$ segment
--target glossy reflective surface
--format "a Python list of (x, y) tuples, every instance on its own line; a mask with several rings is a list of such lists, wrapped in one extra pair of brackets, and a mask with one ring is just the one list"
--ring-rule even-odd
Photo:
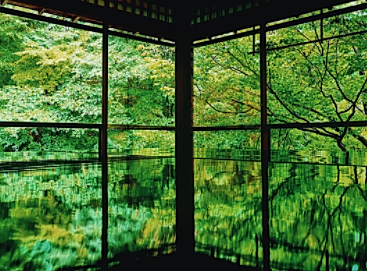
[(174, 158), (169, 158), (139, 157), (129, 156), (129, 159), (112, 161), (109, 164), (109, 215), (108, 244), (109, 258), (117, 257), (122, 253), (144, 250), (158, 249), (165, 246), (165, 253), (173, 252), (175, 241), (175, 195)]
[[(96, 264), (101, 258), (102, 240), (101, 167), (94, 154), (84, 154), (78, 158), (76, 154), (36, 153), (16, 153), (13, 160), (9, 154), (2, 155), (0, 182), (0, 266), (13, 270), (56, 270), (62, 267)], [(365, 187), (367, 177), (365, 153), (309, 152), (297, 152), (273, 151), (269, 165), (269, 186), (270, 264), (273, 270), (366, 270), (366, 234), (367, 195)], [(194, 162), (195, 172), (195, 230), (196, 252), (244, 265), (261, 268), (263, 264), (262, 194), (260, 153), (256, 151), (241, 151), (196, 149)], [(162, 252), (166, 254), (175, 251), (175, 162), (172, 151), (151, 150), (125, 152), (111, 152), (109, 161), (108, 210), (109, 217), (108, 238), (108, 258), (113, 259), (126, 252), (164, 248)], [(34, 163), (37, 157), (49, 165)]]
[[(270, 258), (272, 269), (279, 270), (366, 270), (367, 265), (366, 225), (367, 203), (366, 180), (366, 166), (335, 164), (325, 156), (321, 165), (314, 162), (270, 163), (269, 176), (270, 248)], [(341, 162), (345, 161), (345, 154), (339, 158)], [(356, 164), (365, 164), (366, 161), (360, 161)], [(301, 161), (299, 153), (297, 158)], [(302, 159), (307, 160), (306, 155)]]
[(249, 161), (218, 159), (208, 159), (202, 158), (195, 160), (195, 231), (196, 251), (241, 264), (241, 265), (254, 266), (262, 265), (262, 220), (261, 197), (261, 162)]
[[(5, 153), (1, 156), (0, 195), (0, 266), (11, 270), (56, 270), (62, 267), (67, 267), (97, 264), (101, 258), (102, 244), (102, 177), (101, 165), (97, 160), (97, 154), (87, 154), (26, 152), (28, 153)], [(165, 253), (173, 252), (175, 240), (175, 193), (174, 158), (165, 158), (172, 153), (146, 149), (142, 151), (131, 151), (123, 153), (111, 152), (109, 164), (109, 205), (108, 252), (109, 258), (118, 257), (120, 253), (166, 247)]]
[(53, 270), (65, 266), (71, 266), (95, 263), (101, 256), (101, 168), (99, 163), (81, 163), (77, 164), (61, 164), (39, 168), (33, 168), (28, 164), (27, 169), (18, 165), (14, 165), (14, 169), (9, 168), (1, 173), (0, 178), (0, 251), (0, 266), (9, 270)]

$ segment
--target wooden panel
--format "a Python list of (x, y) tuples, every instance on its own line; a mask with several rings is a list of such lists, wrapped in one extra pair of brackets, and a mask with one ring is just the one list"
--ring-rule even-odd
[(298, 16), (302, 14), (307, 13), (324, 8), (328, 8), (337, 5), (349, 2), (345, 0), (326, 0), (322, 1), (316, 0), (303, 1), (281, 0), (271, 0), (260, 2), (257, 5), (255, 1), (247, 1), (247, 3), (251, 3), (251, 6), (244, 6), (241, 11), (234, 12), (228, 15), (230, 9), (226, 9), (227, 15), (223, 16), (219, 16), (215, 19), (207, 20), (192, 24), (189, 31), (193, 35), (193, 39), (195, 40), (206, 39), (204, 38), (215, 36), (234, 31), (251, 27), (256, 25), (260, 25), (263, 21), (268, 22), (280, 20), (291, 17)]
[(213, 20), (243, 11), (243, 10), (252, 8), (259, 5), (259, 0), (233, 0), (231, 1), (213, 1), (207, 2), (209, 1), (200, 2), (191, 8), (190, 19), (190, 24), (193, 25)]
[(172, 9), (156, 5), (157, 11), (156, 15), (158, 19), (153, 18), (150, 12), (148, 1), (136, 0), (117, 0), (113, 1), (101, 0), (70, 0), (58, 1), (36, 0), (24, 0), (22, 1), (9, 1), (8, 3), (40, 11), (58, 15), (74, 19), (78, 17), (78, 20), (100, 24), (106, 19), (108, 19), (110, 27), (121, 29), (135, 33), (138, 32), (145, 35), (160, 37), (168, 39), (172, 39), (174, 33), (173, 24), (167, 21), (173, 21), (173, 14)]
[(279, 20), (339, 4), (352, 2), (347, 0), (313, 0), (305, 1), (283, 0), (204, 0), (200, 1), (194, 0), (179, 1), (159, 0), (65, 0), (61, 1), (35, 0), (2, 1), (0, 2), (5, 5), (7, 3), (19, 5), (37, 10), (41, 13), (45, 12), (67, 17), (73, 20), (97, 23), (102, 25), (103, 20), (108, 19), (111, 27), (145, 35), (169, 39), (174, 39), (184, 33), (189, 34), (193, 40), (197, 40), (230, 32), (258, 25), (264, 21), (268, 22)]

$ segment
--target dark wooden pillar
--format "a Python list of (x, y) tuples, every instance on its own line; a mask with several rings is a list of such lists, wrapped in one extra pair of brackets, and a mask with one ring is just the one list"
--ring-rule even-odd
[(269, 225), (269, 214), (268, 197), (269, 193), (268, 191), (269, 187), (268, 172), (268, 167), (270, 156), (270, 130), (267, 121), (267, 69), (266, 60), (267, 56), (266, 51), (266, 27), (265, 23), (262, 23), (260, 31), (260, 65), (261, 87), (261, 156), (262, 178), (262, 213), (263, 235), (263, 263), (264, 265), (263, 270), (266, 271), (270, 270), (270, 248)]
[(106, 21), (103, 26), (102, 54), (102, 127), (100, 130), (100, 159), (102, 163), (102, 261), (103, 267), (107, 268), (107, 263), (108, 245), (107, 241), (108, 223), (108, 173), (107, 140), (108, 111), (108, 24)]
[(193, 136), (192, 132), (193, 114), (192, 104), (193, 86), (193, 55), (192, 42), (190, 38), (186, 36), (181, 36), (176, 39), (175, 59), (176, 85), (176, 114), (175, 118), (176, 124), (175, 143), (176, 159), (176, 234), (177, 255), (190, 257), (194, 251), (194, 188), (193, 165)]

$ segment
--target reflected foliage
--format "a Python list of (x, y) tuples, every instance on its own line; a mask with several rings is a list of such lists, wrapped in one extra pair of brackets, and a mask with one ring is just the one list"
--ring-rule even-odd
[[(147, 158), (148, 159), (129, 160), (121, 162), (110, 163), (109, 168), (109, 202), (111, 218), (109, 222), (109, 232), (108, 236), (109, 250), (109, 256), (112, 257), (124, 252), (130, 252), (149, 249), (158, 249), (163, 246), (174, 245), (175, 241), (175, 187), (174, 158), (161, 158), (157, 159)], [(167, 247), (168, 252), (172, 252), (173, 248)]]
[(2, 172), (0, 184), (1, 218), (1, 247), (4, 251), (0, 256), (1, 268), (16, 270), (54, 270), (63, 266), (95, 263), (101, 257), (101, 184), (100, 166), (96, 164), (79, 164), (75, 166), (71, 165), (58, 166), (38, 169), (9, 170)]
[(250, 150), (251, 154), (255, 150), (260, 150), (261, 146), (261, 134), (259, 130), (233, 131), (221, 131), (214, 131), (198, 132), (194, 132), (193, 136), (194, 138), (194, 148), (204, 149), (208, 150), (209, 149), (218, 150), (219, 152), (227, 150), (231, 153), (236, 149), (240, 152), (246, 150)]
[(367, 201), (365, 186), (366, 178), (366, 168), (359, 166), (345, 166), (284, 163), (272, 163), (269, 170), (271, 175), (270, 180), (269, 202), (270, 216), (271, 260), (272, 266), (277, 269), (320, 270), (326, 270), (326, 266), (332, 270), (365, 270), (366, 246), (366, 223), (364, 218), (366, 213)]
[[(0, 248), (1, 252), (0, 261), (2, 270), (54, 270), (63, 267), (97, 264), (101, 257), (102, 210), (101, 199), (101, 165), (95, 162), (67, 164), (37, 168), (35, 163), (22, 169), (9, 167), (2, 172), (0, 180)], [(114, 257), (120, 253), (159, 248), (163, 246), (174, 245), (175, 239), (175, 197), (174, 168), (172, 159), (115, 160), (109, 163), (109, 227), (108, 231), (109, 257)], [(167, 248), (167, 252), (173, 252), (173, 246)]]
[(234, 161), (211, 159), (195, 159), (195, 231), (196, 251), (211, 255), (215, 257), (222, 258), (245, 265), (252, 266), (258, 266), (262, 260), (262, 246), (260, 241), (262, 237), (261, 181), (261, 164), (257, 162)]
[[(365, 254), (365, 217), (367, 196), (365, 191), (366, 167), (332, 163), (334, 154), (318, 153), (326, 156), (318, 162), (299, 160), (300, 154), (290, 152), (277, 157), (285, 162), (271, 162), (269, 170), (269, 192), (271, 263), (275, 269), (297, 269), (306, 270), (325, 269), (327, 258), (330, 268), (351, 268), (356, 265), (361, 271)], [(44, 167), (8, 168), (3, 170), (0, 181), (1, 267), (30, 270), (55, 270), (59, 267), (94, 264), (101, 259), (101, 169), (98, 163), (78, 163)], [(262, 267), (262, 234), (261, 163), (256, 160), (257, 152), (252, 153), (255, 161), (245, 161), (250, 153), (232, 154), (227, 151), (222, 153), (223, 159), (205, 158), (210, 152), (201, 153), (201, 158), (195, 159), (195, 229), (196, 251), (243, 265)], [(172, 253), (175, 249), (175, 175), (174, 158), (145, 158), (134, 156), (116, 158), (109, 162), (109, 217), (108, 240), (109, 258), (118, 259), (122, 253), (164, 248), (164, 253)]]

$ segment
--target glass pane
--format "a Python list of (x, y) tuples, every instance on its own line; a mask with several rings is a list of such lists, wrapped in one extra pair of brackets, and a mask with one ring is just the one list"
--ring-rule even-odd
[(261, 191), (261, 162), (231, 160), (229, 159), (218, 159), (209, 157), (204, 159), (194, 159), (195, 185), (195, 251), (237, 263), (241, 265), (252, 266), (262, 266), (262, 224)]
[(208, 131), (200, 131), (194, 132), (194, 148), (201, 149), (211, 149), (234, 150), (260, 150), (261, 146), (261, 136), (259, 128), (258, 130), (230, 130)]
[(1, 58), (0, 65), (0, 121), (66, 122), (83, 123), (101, 123), (102, 65), (102, 35), (90, 32), (4, 14), (0, 14), (0, 54)]
[(124, 124), (174, 126), (174, 118), (175, 84), (174, 49), (170, 47), (159, 46), (114, 36), (109, 36), (109, 124)]
[(339, 15), (327, 18), (324, 19), (324, 37), (331, 37), (339, 35), (345, 35), (345, 34), (367, 30), (367, 25), (365, 21), (365, 18), (367, 14), (366, 8), (361, 10), (349, 13)]
[(109, 217), (108, 240), (108, 257), (119, 259), (119, 254), (121, 253), (155, 249), (163, 249), (163, 253), (170, 253), (174, 252), (176, 236), (175, 229), (175, 216), (176, 212), (175, 201), (176, 190), (175, 189), (175, 158), (158, 158), (150, 157), (129, 159), (129, 158), (116, 159), (109, 161)]
[[(362, 255), (365, 251), (365, 241), (366, 231), (365, 214), (367, 210), (366, 199), (367, 161), (366, 148), (353, 133), (362, 132), (366, 128), (350, 128), (342, 141), (338, 145), (335, 138), (324, 134), (339, 132), (328, 128), (305, 131), (294, 129), (273, 130), (271, 134), (271, 161), (269, 165), (269, 199), (271, 253), (270, 258), (272, 268), (283, 270), (358, 270), (366, 265)], [(346, 150), (340, 147), (344, 146)]]
[(98, 129), (77, 129), (55, 128), (26, 128), (0, 127), (0, 161), (26, 162), (33, 161), (61, 160), (98, 159), (98, 149), (99, 133)]
[(170, 156), (174, 155), (175, 141), (175, 136), (174, 131), (165, 131), (143, 130), (114, 130), (110, 129), (108, 133), (108, 148), (109, 156), (111, 157), (115, 155), (140, 155), (157, 156), (155, 155), (164, 156)]
[(195, 251), (247, 266), (261, 266), (262, 262), (261, 185), (260, 140), (260, 130), (252, 131), (216, 131), (194, 132), (194, 140), (195, 152), (194, 156), (195, 200)]
[(9, 163), (7, 169), (3, 169), (0, 175), (0, 264), (2, 268), (9, 270), (55, 270), (68, 267), (96, 264), (101, 258), (101, 231), (102, 227), (101, 192), (101, 168), (99, 163), (78, 163), (76, 161), (72, 164), (62, 164), (40, 167), (19, 167), (18, 163)]
[(270, 233), (271, 247), (270, 258), (272, 267), (281, 270), (357, 270), (365, 265), (365, 260), (361, 255), (365, 253), (366, 224), (365, 220), (366, 206), (365, 190), (366, 172), (366, 167), (310, 164), (300, 163), (270, 163), (269, 189)]
[(194, 117), (194, 126), (212, 126), (235, 125), (260, 124), (260, 101), (259, 54), (252, 54), (259, 46), (259, 35), (256, 35), (223, 42), (202, 47), (196, 48), (194, 52)]
[(172, 253), (175, 248), (175, 215), (176, 211), (175, 202), (175, 169), (174, 146), (174, 132), (166, 131), (122, 130), (109, 130), (108, 134), (109, 178), (109, 208), (110, 216), (108, 232), (108, 258), (115, 258), (118, 262), (122, 253), (137, 251), (162, 249), (164, 253)]
[[(267, 26), (271, 26), (283, 23), (292, 21), (296, 21), (300, 19), (305, 18), (316, 15), (320, 14), (320, 10), (312, 12), (309, 13), (303, 14), (302, 14), (296, 17), (291, 17), (276, 21), (271, 22), (267, 24)], [(297, 26), (299, 26), (298, 24)]]
[(366, 98), (365, 85), (367, 81), (365, 69), (367, 62), (365, 55), (367, 49), (365, 41), (366, 33), (347, 37), (328, 40), (321, 43), (315, 43), (279, 50), (268, 52), (268, 115), (269, 123), (320, 122), (341, 122), (366, 120), (366, 109), (365, 102)]
[[(267, 49), (271, 49), (279, 47), (291, 45), (309, 41), (313, 40), (317, 40), (321, 38), (320, 33), (320, 20), (314, 21), (289, 27), (283, 28), (276, 30), (267, 32)], [(313, 13), (315, 15), (321, 13), (318, 11)], [(306, 16), (302, 16), (299, 18), (308, 17)]]
[[(295, 129), (273, 129), (271, 132), (271, 161), (276, 162), (293, 162), (348, 165), (367, 165), (367, 159), (366, 144), (365, 135), (367, 127), (349, 127), (343, 137), (344, 128), (311, 128), (303, 130)], [(342, 139), (339, 143), (340, 137)]]

